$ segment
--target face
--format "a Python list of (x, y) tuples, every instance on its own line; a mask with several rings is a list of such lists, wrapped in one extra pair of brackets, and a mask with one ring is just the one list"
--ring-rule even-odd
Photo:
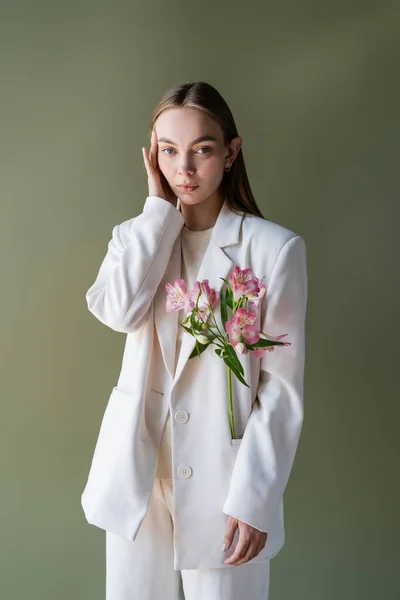
[[(224, 146), (222, 128), (218, 123), (203, 111), (187, 107), (174, 107), (164, 111), (158, 118), (155, 125), (158, 142), (158, 164), (168, 183), (175, 194), (184, 204), (193, 205), (202, 202), (206, 199), (220, 201), (221, 197), (220, 186), (226, 164), (230, 167), (240, 148), (241, 138), (237, 137), (228, 145)], [(186, 191), (179, 185), (186, 184), (198, 186), (191, 191)]]

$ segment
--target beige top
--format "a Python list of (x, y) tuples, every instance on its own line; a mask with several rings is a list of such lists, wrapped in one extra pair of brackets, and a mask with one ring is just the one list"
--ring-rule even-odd
[[(214, 227), (200, 231), (189, 230), (184, 224), (181, 231), (181, 263), (182, 267), (181, 272), (181, 278), (185, 280), (189, 290), (193, 289), (194, 284), (205, 252), (209, 243)], [(171, 416), (169, 410), (166, 421), (160, 445), (156, 477), (163, 478), (172, 478), (171, 449)], [(176, 342), (175, 367), (177, 366), (184, 330), (180, 323), (183, 319), (185, 315), (184, 310), (178, 311), (178, 329)]]

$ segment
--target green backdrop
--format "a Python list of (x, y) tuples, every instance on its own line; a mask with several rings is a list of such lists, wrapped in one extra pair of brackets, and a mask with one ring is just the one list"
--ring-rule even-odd
[(104, 408), (119, 372), (125, 336), (103, 326), (86, 310), (85, 293), (95, 278), (114, 225), (141, 212), (147, 193), (141, 146), (146, 145), (151, 113), (165, 88), (183, 81), (204, 80), (216, 86), (227, 100), (236, 119), (253, 192), (265, 216), (301, 234), (307, 243), (309, 285), (304, 427), (294, 468), (285, 495), (286, 545), (271, 563), (270, 600), (388, 600), (400, 597), (398, 580), (399, 402), (396, 360), (399, 289), (393, 240), (397, 229), (399, 102), (398, 78), (400, 5), (394, 2), (321, 1), (184, 3), (169, 1), (0, 1), (0, 161), (1, 359), (1, 494), (0, 597), (9, 600), (97, 600), (105, 595), (105, 533), (86, 523), (80, 502)]

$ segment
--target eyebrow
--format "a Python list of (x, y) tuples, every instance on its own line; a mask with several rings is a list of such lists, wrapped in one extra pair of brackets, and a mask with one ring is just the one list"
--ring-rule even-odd
[[(192, 145), (194, 145), (204, 141), (212, 141), (217, 142), (218, 140), (214, 137), (210, 135), (204, 135), (199, 137), (192, 141)], [(162, 142), (174, 145), (178, 145), (176, 143), (169, 139), (164, 137), (158, 138), (158, 142)]]

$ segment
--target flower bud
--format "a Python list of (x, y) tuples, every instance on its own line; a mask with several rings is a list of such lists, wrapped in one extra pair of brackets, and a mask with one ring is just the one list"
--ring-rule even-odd
[(194, 332), (193, 334), (196, 339), (197, 340), (202, 344), (204, 345), (209, 343), (209, 341), (207, 337), (201, 334)]

